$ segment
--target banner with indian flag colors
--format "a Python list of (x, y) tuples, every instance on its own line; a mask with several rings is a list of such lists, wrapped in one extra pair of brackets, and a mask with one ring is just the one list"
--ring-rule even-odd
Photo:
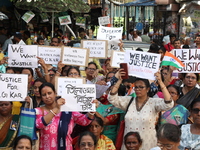
[(176, 57), (172, 54), (170, 52), (166, 51), (165, 55), (161, 63), (161, 66), (172, 66), (179, 69), (179, 68), (183, 68), (184, 66), (184, 65), (181, 61), (181, 60)]

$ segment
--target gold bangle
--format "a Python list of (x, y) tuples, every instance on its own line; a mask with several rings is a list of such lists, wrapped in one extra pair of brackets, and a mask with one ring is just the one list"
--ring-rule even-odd
[(162, 89), (160, 90), (162, 90), (167, 87), (165, 86), (160, 88)]
[(58, 115), (52, 110), (49, 111), (55, 116)]

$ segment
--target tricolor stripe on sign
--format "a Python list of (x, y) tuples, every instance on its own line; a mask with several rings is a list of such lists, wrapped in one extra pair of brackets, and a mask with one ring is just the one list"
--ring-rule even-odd
[(173, 66), (177, 68), (183, 68), (184, 66), (184, 64), (176, 57), (172, 54), (167, 51), (166, 51), (165, 55), (161, 63), (161, 66)]

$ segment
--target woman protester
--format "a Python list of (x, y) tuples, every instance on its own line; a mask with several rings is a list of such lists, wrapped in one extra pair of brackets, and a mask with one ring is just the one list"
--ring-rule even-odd
[(106, 136), (102, 134), (104, 126), (103, 121), (102, 119), (96, 116), (95, 115), (95, 119), (90, 123), (89, 127), (89, 131), (93, 133), (95, 135), (98, 142), (97, 143), (96, 149), (94, 150), (114, 150), (116, 149), (114, 145), (113, 141)]
[(96, 137), (92, 132), (86, 131), (82, 133), (81, 133), (79, 138), (78, 141), (78, 146), (80, 150), (95, 150), (97, 143)]
[(45, 105), (42, 107), (35, 108), (36, 110), (36, 128), (38, 128), (40, 133), (40, 150), (58, 150), (56, 149), (63, 150), (72, 150), (71, 140), (71, 134), (75, 123), (85, 126), (86, 126), (90, 123), (93, 118), (94, 120), (94, 114), (92, 113), (87, 113), (86, 115), (78, 113), (79, 112), (60, 112), (60, 109), (61, 105), (65, 104), (65, 99), (61, 98), (57, 98), (56, 95), (55, 87), (50, 83), (45, 83), (40, 86), (39, 91), (43, 101)]
[(191, 107), (190, 106), (190, 105), (195, 98), (199, 97), (200, 93), (200, 89), (196, 87), (197, 83), (199, 79), (199, 74), (197, 73), (186, 73), (181, 75), (183, 75), (183, 83), (184, 83), (183, 87), (180, 88), (180, 93), (181, 91), (180, 97), (177, 101), (177, 103), (182, 105), (187, 108)]
[(127, 150), (139, 150), (139, 148), (140, 148), (142, 144), (142, 140), (138, 132), (128, 132), (124, 137), (124, 143)]
[[(108, 97), (109, 102), (115, 106), (127, 112), (125, 116), (125, 126), (124, 135), (129, 132), (132, 131), (136, 131), (140, 132), (141, 138), (143, 139), (143, 143), (140, 149), (141, 150), (146, 150), (151, 148), (155, 146), (157, 142), (156, 135), (155, 124), (157, 123), (157, 119), (159, 112), (168, 110), (172, 108), (173, 106), (173, 102), (169, 93), (166, 87), (162, 81), (161, 78), (160, 72), (157, 72), (155, 75), (159, 85), (160, 85), (162, 91), (164, 96), (164, 99), (158, 98), (149, 98), (148, 94), (150, 90), (150, 85), (148, 80), (146, 79), (137, 78), (135, 82), (135, 90), (136, 96), (133, 100), (131, 96), (118, 96), (117, 92), (120, 85), (122, 81), (122, 77), (120, 76), (124, 76), (125, 72), (124, 73), (122, 68), (115, 75), (115, 76), (118, 80), (114, 86), (113, 87)], [(127, 108), (130, 102), (132, 102), (131, 103), (128, 109), (128, 111)], [(123, 144), (123, 149), (125, 149)]]
[(157, 144), (158, 147), (153, 148), (150, 150), (179, 150), (179, 148), (181, 137), (181, 131), (179, 127), (175, 125), (167, 123), (165, 124), (164, 124), (158, 129), (157, 134), (158, 143)]
[(22, 136), (18, 136), (15, 140), (14, 143), (13, 150), (32, 150), (32, 144), (33, 146), (32, 141), (30, 137), (25, 135), (20, 135)]
[(182, 105), (177, 104), (176, 102), (178, 99), (180, 94), (179, 87), (178, 87), (174, 85), (169, 85), (167, 88), (174, 102), (174, 107), (169, 110), (164, 112), (161, 116), (161, 124), (170, 123), (175, 125), (179, 125), (186, 124), (189, 116), (189, 111)]
[(184, 149), (193, 150), (199, 150), (200, 148), (200, 118), (200, 99), (198, 96), (198, 98), (194, 100), (191, 104), (191, 108), (190, 112), (193, 119), (193, 124), (187, 124), (182, 126), (181, 129), (182, 133), (181, 135), (180, 150), (186, 150)]
[(3, 150), (10, 150), (12, 149), (12, 145), (13, 141), (15, 138), (17, 134), (19, 122), (19, 115), (12, 115), (12, 102), (6, 101), (0, 101), (0, 149)]

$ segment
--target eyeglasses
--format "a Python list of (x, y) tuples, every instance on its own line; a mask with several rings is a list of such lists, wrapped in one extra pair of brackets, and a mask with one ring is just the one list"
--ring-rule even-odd
[(174, 145), (169, 144), (165, 144), (157, 143), (157, 146), (161, 148), (165, 148), (169, 150), (173, 148)]
[(136, 89), (141, 90), (145, 88), (145, 86), (135, 86), (135, 90), (138, 90)]
[(187, 79), (196, 80), (196, 77), (186, 76), (185, 78)]
[(88, 146), (89, 147), (93, 147), (94, 145), (94, 144), (89, 142), (87, 143), (80, 143), (80, 147), (84, 147)]
[(95, 71), (97, 69), (91, 68), (86, 68), (90, 71)]
[(76, 73), (71, 73), (67, 75), (71, 76), (78, 76), (80, 74)]
[(190, 110), (195, 114), (198, 114), (200, 110), (200, 109), (196, 108)]
[(162, 73), (162, 75), (169, 75), (166, 73)]

